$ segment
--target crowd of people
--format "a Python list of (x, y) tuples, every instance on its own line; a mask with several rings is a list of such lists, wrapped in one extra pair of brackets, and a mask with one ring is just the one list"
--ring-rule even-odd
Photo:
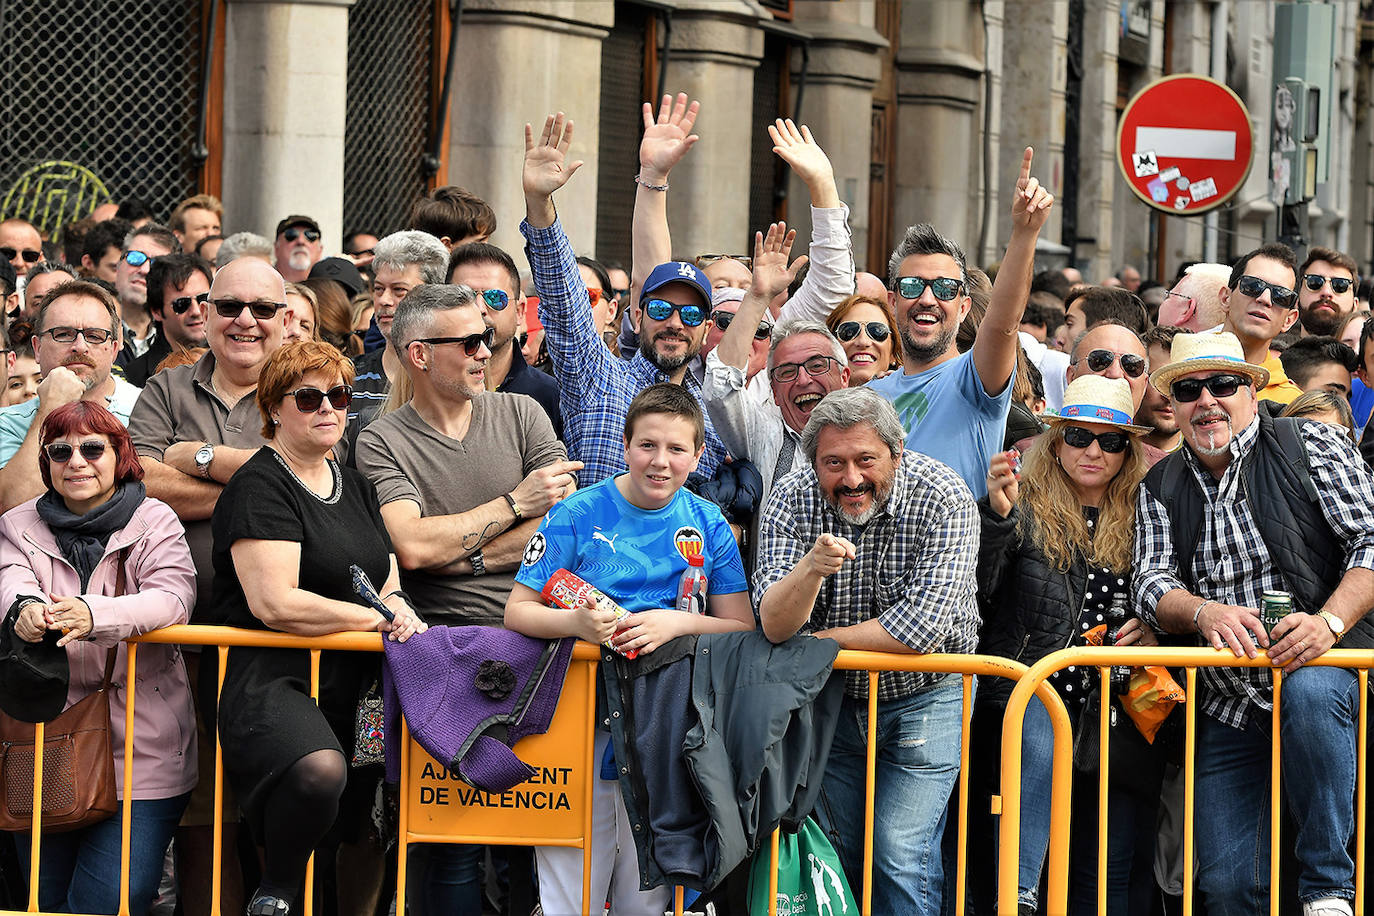
[[(1060, 649), (1087, 644), (1212, 646), (1271, 666), (1204, 668), (1198, 680), (1196, 909), (1211, 915), (1267, 912), (1271, 892), (1304, 916), (1352, 914), (1360, 688), (1354, 670), (1310, 664), (1334, 646), (1374, 648), (1373, 323), (1354, 259), (1334, 249), (1262, 244), (1228, 264), (1185, 263), (1169, 287), (1129, 267), (1091, 284), (1072, 268), (1035, 269), (1036, 243), (1055, 202), (1023, 152), (1001, 259), (980, 269), (932, 223), (907, 228), (880, 275), (856, 270), (845, 206), (827, 155), (807, 127), (781, 120), (768, 128), (774, 152), (809, 190), (811, 235), (804, 254), (785, 222), (757, 228), (749, 253), (692, 257), (674, 251), (667, 214), (671, 174), (694, 149), (699, 105), (682, 94), (644, 105), (629, 266), (578, 254), (564, 230), (555, 199), (577, 175), (573, 122), (560, 112), (525, 130), (523, 257), (491, 244), (498, 216), (476, 193), (442, 186), (415, 203), (407, 229), (381, 236), (355, 231), (330, 258), (314, 218), (288, 214), (270, 237), (220, 233), (225, 206), (207, 194), (186, 199), (160, 224), (136, 201), (104, 205), (51, 240), (23, 218), (0, 221), (7, 382), (0, 397), (0, 644), (64, 655), (71, 673), (56, 711), (100, 688), (121, 639), (174, 623), (215, 624), (304, 635), (375, 630), (397, 645), (460, 627), (504, 628), (542, 641), (574, 637), (605, 646), (596, 731), (591, 910), (662, 914), (676, 882), (707, 893), (692, 908), (743, 913), (739, 881), (716, 873), (727, 855), (657, 806), (683, 804), (686, 711), (669, 698), (697, 692), (690, 666), (726, 682), (748, 670), (827, 672), (840, 648), (903, 654), (989, 653), (1029, 665)], [(297, 912), (311, 852), (322, 912), (385, 914), (394, 895), (395, 827), (379, 755), (358, 723), (386, 680), (377, 655), (324, 653), (315, 702), (307, 651), (234, 647), (224, 664), (192, 647), (148, 646), (139, 652), (128, 873), (134, 913), (165, 906), (275, 916)], [(783, 685), (815, 711), (803, 745), (762, 751), (815, 766), (794, 787), (833, 845), (852, 888), (871, 887), (875, 914), (940, 914), (953, 906), (951, 798), (959, 775), (964, 692), (957, 674), (883, 672), (873, 722), (867, 675), (852, 671)], [(1107, 874), (1098, 874), (1096, 752), (1075, 753), (1070, 910), (1095, 913), (1100, 879), (1113, 915), (1177, 911), (1181, 900), (1182, 708), (1143, 729), (1092, 671), (1066, 669), (1051, 678), (1084, 747), (1111, 741)], [(1040, 912), (1049, 839), (1052, 726), (1038, 699), (1025, 715), (1020, 850), (997, 850), (993, 804), (1009, 682), (981, 678), (972, 709), (969, 912), (995, 913), (996, 857), (1017, 856), (1019, 912)], [(582, 853), (577, 849), (432, 845), (409, 849), (413, 912), (561, 916), (582, 911)], [(38, 895), (43, 910), (113, 914), (118, 908), (122, 816), (43, 840)], [(571, 572), (615, 603), (550, 608), (549, 583)], [(1282, 669), (1282, 786), (1269, 783), (1274, 669)], [(1269, 796), (1283, 792), (1282, 880), (1270, 881)], [(229, 792), (215, 824), (214, 735), (219, 734)], [(115, 747), (123, 749), (124, 665), (112, 677)], [(871, 871), (864, 873), (866, 780), (876, 791)], [(777, 692), (761, 692), (749, 722), (776, 721)], [(214, 833), (222, 835), (222, 887), (210, 887)], [(379, 587), (380, 607), (354, 590), (354, 568)], [(1292, 600), (1286, 617), (1263, 616), (1275, 591)], [(1096, 734), (1102, 704), (1119, 725)]]

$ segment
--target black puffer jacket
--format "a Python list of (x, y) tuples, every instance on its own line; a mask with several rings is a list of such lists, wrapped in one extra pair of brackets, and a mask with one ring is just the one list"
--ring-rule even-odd
[[(1015, 505), (1006, 519), (995, 513), (986, 496), (979, 501), (981, 524), (981, 544), (978, 569), (979, 600), (983, 623), (980, 633), (979, 653), (1006, 657), (1030, 666), (1052, 652), (1069, 647), (1079, 631), (1078, 618), (1082, 611), (1087, 583), (1087, 561), (1077, 554), (1068, 570), (1056, 569), (1038, 546), (1020, 536), (1018, 521), (1022, 509)], [(1005, 704), (1014, 683), (1004, 678), (988, 678), (979, 684), (978, 701)]]

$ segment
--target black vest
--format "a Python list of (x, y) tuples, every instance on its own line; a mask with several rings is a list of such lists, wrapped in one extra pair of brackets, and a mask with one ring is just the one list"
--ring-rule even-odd
[[(1306, 449), (1300, 437), (1299, 423), (1314, 421), (1271, 417), (1261, 409), (1256, 443), (1242, 460), (1240, 486), (1258, 531), (1285, 588), (1292, 597), (1294, 611), (1316, 612), (1321, 609), (1344, 575), (1345, 546), (1324, 517), (1309, 468)], [(1196, 593), (1192, 561), (1203, 526), (1204, 499), (1201, 488), (1181, 449), (1154, 466), (1143, 481), (1147, 489), (1163, 506), (1168, 514), (1180, 578), (1188, 589)], [(1374, 624), (1367, 616), (1352, 626), (1342, 642), (1342, 648), (1374, 648)]]

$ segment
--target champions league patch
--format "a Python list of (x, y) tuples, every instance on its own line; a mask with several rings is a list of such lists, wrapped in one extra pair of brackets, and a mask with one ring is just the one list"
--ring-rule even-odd
[(529, 540), (523, 554), (523, 563), (524, 567), (530, 567), (537, 563), (545, 554), (547, 546), (546, 539), (542, 532), (536, 532)]

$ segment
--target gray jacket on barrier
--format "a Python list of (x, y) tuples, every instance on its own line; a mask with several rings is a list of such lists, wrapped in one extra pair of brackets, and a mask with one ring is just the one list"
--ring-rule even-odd
[(794, 831), (812, 809), (820, 787), (843, 695), (843, 678), (830, 678), (838, 643), (801, 635), (775, 646), (757, 631), (678, 638), (636, 662), (603, 651), (602, 680), (607, 703), (602, 723), (612, 731), (618, 778), (636, 840), (643, 889), (674, 883), (703, 891), (714, 888), (780, 824)]

